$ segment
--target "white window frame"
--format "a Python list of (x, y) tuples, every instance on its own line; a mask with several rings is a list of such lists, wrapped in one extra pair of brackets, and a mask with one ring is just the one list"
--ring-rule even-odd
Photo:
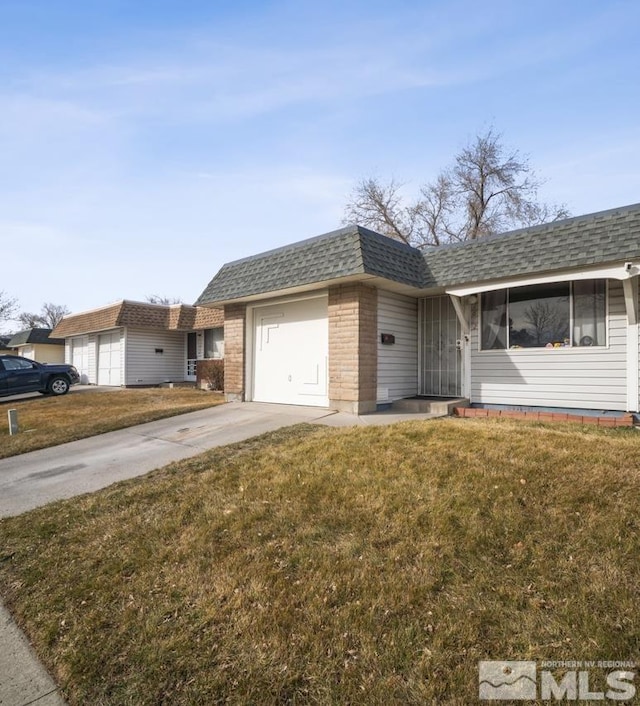
[[(203, 352), (202, 350), (204, 360), (220, 360), (224, 358), (224, 329), (223, 325), (218, 327), (211, 327), (203, 330)], [(217, 330), (222, 330), (222, 338), (218, 341), (221, 343), (222, 351), (218, 354), (211, 357), (207, 356), (207, 344), (206, 346), (207, 332), (209, 331), (213, 332)], [(215, 338), (214, 341), (215, 344)]]
[[(554, 353), (564, 351), (582, 351), (605, 350), (609, 348), (609, 281), (605, 279), (604, 284), (605, 301), (604, 306), (605, 342), (599, 345), (587, 346), (574, 345), (574, 282), (578, 279), (566, 281), (569, 287), (569, 331), (570, 345), (560, 347), (534, 346), (513, 348), (509, 346), (509, 331), (507, 326), (506, 330), (507, 346), (503, 348), (482, 348), (483, 330), (483, 319), (482, 298), (484, 293), (497, 290), (484, 289), (479, 295), (478, 308), (478, 335), (477, 340), (479, 353), (493, 353), (501, 351), (507, 351), (515, 353), (539, 351), (553, 351)], [(540, 282), (525, 285), (515, 284), (508, 287), (500, 287), (499, 290), (506, 290), (506, 317), (509, 321), (509, 293), (511, 289), (515, 289), (521, 286), (538, 286), (542, 287), (546, 284), (564, 284), (565, 281), (556, 281)], [(584, 281), (581, 277), (579, 281)]]

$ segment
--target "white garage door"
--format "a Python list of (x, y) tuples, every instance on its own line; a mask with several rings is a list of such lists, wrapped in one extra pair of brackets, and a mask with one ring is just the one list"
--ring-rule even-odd
[(120, 331), (111, 333), (100, 334), (98, 338), (98, 385), (119, 386), (122, 384), (121, 366), (121, 356)]
[(88, 336), (79, 336), (71, 339), (71, 363), (79, 372), (82, 384), (87, 384), (89, 381)]
[(328, 307), (325, 297), (254, 308), (254, 358), (253, 399), (257, 401), (318, 406), (328, 406), (327, 364), (328, 360)]

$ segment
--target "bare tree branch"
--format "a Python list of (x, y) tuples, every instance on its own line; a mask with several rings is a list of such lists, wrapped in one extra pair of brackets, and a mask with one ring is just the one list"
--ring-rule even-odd
[(440, 172), (435, 181), (422, 186), (418, 197), (414, 202), (404, 203), (401, 191), (402, 185), (394, 180), (385, 184), (374, 178), (364, 179), (356, 186), (345, 209), (345, 222), (355, 221), (402, 241), (417, 246), (438, 245), (450, 242), (471, 240), (519, 227), (525, 227), (564, 218), (569, 215), (566, 207), (538, 202), (537, 192), (542, 183), (531, 169), (528, 158), (516, 150), (508, 151), (502, 143), (502, 136), (491, 127), (472, 141), (455, 156), (453, 166)]
[(41, 316), (45, 324), (45, 327), (54, 329), (63, 318), (72, 312), (64, 305), (58, 305), (51, 303), (45, 303), (42, 308), (41, 312)]
[(3, 291), (0, 291), (0, 322), (7, 321), (13, 319), (16, 313), (18, 304), (17, 299), (11, 297)]
[(385, 184), (380, 182), (374, 178), (362, 179), (356, 186), (345, 211), (345, 222), (354, 222), (377, 230), (382, 233), (405, 243), (409, 243), (413, 235), (414, 217), (410, 210), (401, 205), (402, 198), (399, 192), (402, 186), (393, 179)]
[(23, 329), (38, 328), (48, 328), (53, 329), (61, 321), (63, 317), (71, 313), (69, 309), (64, 305), (58, 305), (51, 303), (45, 303), (42, 307), (40, 313), (24, 312), (20, 313), (16, 320), (18, 321)]
[(16, 319), (22, 329), (26, 329), (39, 328), (45, 327), (44, 318), (39, 314), (28, 312), (21, 312)]
[(153, 294), (146, 296), (146, 301), (153, 304), (170, 305), (183, 303), (181, 299), (177, 298)]

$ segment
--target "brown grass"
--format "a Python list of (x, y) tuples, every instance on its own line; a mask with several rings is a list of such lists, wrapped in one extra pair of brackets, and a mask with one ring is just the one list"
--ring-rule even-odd
[[(2, 400), (0, 412), (0, 458), (6, 457), (67, 442), (126, 427), (213, 406), (223, 402), (223, 395), (187, 388), (150, 388), (139, 390), (130, 389), (98, 390), (73, 390), (63, 397), (42, 397), (19, 401)], [(6, 409), (18, 409), (20, 433), (10, 437), (6, 418)]]
[(2, 595), (73, 704), (476, 704), (479, 659), (589, 660), (638, 660), (640, 571), (640, 481), (637, 464), (640, 439), (636, 432), (483, 420), (448, 420), (342, 430), (301, 426), (214, 451), (86, 497), (60, 502), (0, 523), (0, 587)]

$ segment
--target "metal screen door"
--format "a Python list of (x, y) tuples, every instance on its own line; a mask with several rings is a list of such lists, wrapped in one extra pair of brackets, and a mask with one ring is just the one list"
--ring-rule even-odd
[(460, 324), (449, 295), (422, 298), (418, 303), (419, 327), (419, 394), (431, 396), (461, 397), (461, 378), (462, 356), (458, 343), (462, 336)]

